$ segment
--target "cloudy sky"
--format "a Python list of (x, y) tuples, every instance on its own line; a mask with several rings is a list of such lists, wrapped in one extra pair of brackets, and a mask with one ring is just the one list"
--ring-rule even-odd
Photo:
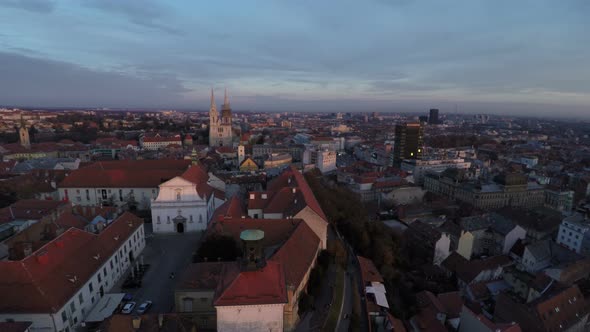
[(534, 114), (590, 115), (590, 0), (493, 0), (440, 1), (436, 0), (330, 0), (264, 1), (78, 0), (1, 0), (0, 5), (0, 105), (137, 107), (207, 109), (209, 89), (214, 86), (221, 102), (223, 87), (229, 88), (234, 109), (302, 111), (415, 111), (438, 106), (442, 111), (487, 112)]

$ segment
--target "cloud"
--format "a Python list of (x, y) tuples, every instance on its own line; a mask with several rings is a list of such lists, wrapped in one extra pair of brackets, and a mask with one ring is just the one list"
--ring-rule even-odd
[(161, 74), (147, 74), (143, 77), (135, 77), (123, 73), (92, 70), (68, 63), (29, 57), (17, 54), (0, 52), (0, 72), (3, 78), (0, 82), (0, 99), (4, 104), (25, 105), (70, 106), (104, 106), (108, 107), (125, 106), (143, 106), (164, 107), (182, 100), (182, 94), (188, 91), (179, 80), (172, 76)]
[(54, 11), (56, 5), (54, 0), (4, 0), (0, 2), (0, 7), (8, 7), (20, 9), (32, 12), (43, 13), (48, 13)]
[(126, 0), (122, 1), (116, 0), (87, 0), (84, 5), (100, 10), (108, 14), (112, 14), (121, 15), (128, 19), (131, 23), (141, 26), (166, 32), (172, 34), (182, 34), (181, 31), (170, 24), (174, 20), (165, 20), (164, 18), (168, 12), (167, 8), (151, 0)]

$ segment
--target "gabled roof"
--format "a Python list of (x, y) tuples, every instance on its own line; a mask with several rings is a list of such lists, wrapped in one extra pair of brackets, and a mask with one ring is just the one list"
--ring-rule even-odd
[(285, 279), (285, 275), (283, 269), (282, 264), (275, 262), (269, 260), (263, 268), (253, 271), (242, 271), (237, 276), (219, 296), (214, 302), (214, 306), (254, 305), (261, 304), (279, 304), (288, 302)]
[(458, 279), (462, 280), (467, 284), (471, 283), (482, 271), (493, 270), (500, 267), (504, 267), (512, 264), (512, 260), (508, 256), (502, 255), (494, 256), (484, 259), (467, 261), (457, 266), (456, 272)]
[(258, 229), (264, 231), (264, 238), (261, 243), (265, 247), (275, 246), (284, 243), (303, 220), (297, 219), (259, 219), (232, 217), (222, 220), (212, 220), (212, 226), (208, 229), (208, 234), (214, 233), (227, 235), (233, 237), (236, 241), (240, 242), (240, 234), (243, 230), (250, 229)]
[[(215, 211), (213, 215), (212, 220), (222, 220), (226, 218), (240, 218), (246, 215), (240, 199), (235, 194), (230, 200), (226, 201), (220, 206)], [(211, 226), (214, 223), (210, 223)]]
[(99, 234), (89, 233), (72, 227), (36, 251), (31, 255), (19, 261), (0, 261), (0, 293), (0, 312), (9, 313), (56, 313), (115, 252), (134, 231), (143, 224), (143, 220), (130, 213), (126, 212), (109, 225)]
[(272, 257), (270, 260), (281, 263), (285, 271), (286, 281), (287, 285), (298, 287), (305, 275), (310, 268), (318, 253), (320, 239), (305, 222), (301, 222), (289, 238)]
[(207, 173), (201, 166), (197, 164), (198, 165), (190, 165), (186, 171), (181, 175), (182, 178), (187, 180), (195, 184), (199, 184), (203, 183), (207, 181), (209, 177)]
[(326, 222), (327, 218), (304, 177), (294, 166), (292, 166), (285, 170), (281, 175), (271, 182), (268, 186), (269, 191), (277, 192), (285, 187), (298, 187), (306, 204), (308, 206)]

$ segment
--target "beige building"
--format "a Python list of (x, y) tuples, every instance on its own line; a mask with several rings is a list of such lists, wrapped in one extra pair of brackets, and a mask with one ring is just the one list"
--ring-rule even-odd
[(543, 186), (533, 183), (528, 183), (525, 175), (519, 174), (510, 174), (500, 177), (497, 182), (482, 184), (462, 181), (458, 172), (454, 169), (450, 169), (438, 175), (436, 174), (427, 174), (424, 178), (424, 189), (439, 195), (445, 196), (451, 199), (469, 203), (477, 208), (485, 210), (497, 209), (508, 206), (513, 207), (523, 207), (528, 208), (542, 206), (545, 200), (545, 192)]

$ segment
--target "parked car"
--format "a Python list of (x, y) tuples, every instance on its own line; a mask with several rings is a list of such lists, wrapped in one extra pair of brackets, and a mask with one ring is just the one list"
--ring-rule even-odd
[(145, 301), (138, 307), (137, 312), (139, 314), (143, 314), (151, 307), (152, 303), (152, 301)]
[(131, 314), (136, 305), (136, 302), (129, 302), (125, 304), (121, 312), (124, 314)]

